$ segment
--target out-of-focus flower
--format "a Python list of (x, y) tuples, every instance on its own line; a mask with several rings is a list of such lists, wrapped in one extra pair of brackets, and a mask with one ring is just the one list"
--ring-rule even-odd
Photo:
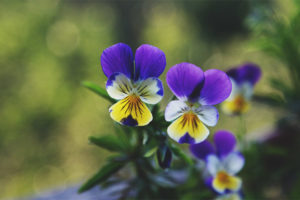
[(232, 193), (223, 194), (219, 195), (215, 200), (241, 200), (243, 199), (241, 194), (238, 192), (230, 192)]
[(202, 159), (206, 163), (205, 167), (207, 175), (205, 178), (205, 182), (215, 191), (220, 194), (228, 193), (233, 192), (237, 192), (241, 189), (242, 181), (236, 174), (243, 168), (245, 160), (241, 153), (234, 150), (236, 144), (236, 140), (233, 134), (227, 131), (217, 131), (214, 136), (214, 147), (210, 142), (206, 141), (202, 142), (202, 143), (190, 145), (190, 151), (198, 158)]
[(254, 86), (260, 78), (261, 76), (261, 72), (260, 68), (256, 65), (254, 64), (248, 63), (239, 67), (231, 69), (227, 72), (227, 74), (230, 78), (232, 83), (232, 91), (228, 99), (222, 103), (222, 109), (225, 113), (230, 114), (240, 114), (244, 113), (248, 110), (250, 105), (249, 102), (252, 96)]
[(169, 87), (178, 99), (170, 102), (167, 106), (165, 112), (165, 117), (166, 121), (171, 121), (175, 120), (167, 129), (168, 134), (171, 138), (180, 143), (188, 143), (190, 144), (199, 143), (206, 139), (209, 134), (209, 129), (204, 125), (211, 126), (215, 126), (217, 123), (219, 114), (217, 110), (213, 105), (218, 104), (225, 100), (230, 94), (232, 86), (229, 77), (223, 72), (216, 69), (211, 69), (204, 72), (198, 66), (188, 63), (181, 63), (172, 67), (167, 74), (166, 80)]
[(118, 102), (111, 106), (109, 110), (111, 118), (124, 125), (133, 126), (144, 126), (148, 124), (152, 121), (152, 114), (145, 104), (156, 104), (163, 98), (163, 88), (162, 83), (158, 78), (162, 73), (166, 65), (166, 61), (165, 54), (158, 48), (147, 44), (141, 45), (136, 51), (134, 60), (131, 48), (127, 45), (122, 43), (118, 43), (104, 50), (101, 56), (101, 63), (104, 74), (109, 78), (106, 84), (106, 88), (109, 95), (113, 98), (119, 100)]

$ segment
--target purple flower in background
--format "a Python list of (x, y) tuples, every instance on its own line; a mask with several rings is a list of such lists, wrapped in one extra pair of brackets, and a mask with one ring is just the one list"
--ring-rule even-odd
[(190, 145), (190, 150), (196, 157), (205, 161), (205, 167), (208, 175), (205, 182), (215, 191), (221, 194), (233, 192), (238, 192), (241, 188), (242, 182), (240, 178), (235, 175), (243, 168), (245, 161), (244, 157), (241, 153), (234, 150), (236, 144), (236, 140), (234, 135), (227, 131), (217, 131), (214, 136), (214, 147), (210, 142), (206, 141), (202, 142), (202, 143)]
[(101, 56), (101, 63), (104, 74), (109, 78), (106, 84), (106, 88), (109, 96), (120, 101), (111, 106), (109, 110), (111, 118), (124, 125), (133, 126), (144, 126), (148, 124), (152, 121), (152, 114), (145, 104), (156, 104), (163, 98), (163, 88), (162, 83), (158, 78), (162, 73), (166, 65), (166, 61), (165, 54), (158, 48), (147, 44), (141, 45), (136, 51), (134, 60), (131, 48), (127, 45), (122, 43), (118, 43), (104, 50)]
[(228, 99), (222, 104), (222, 108), (225, 113), (232, 114), (241, 114), (246, 112), (249, 108), (249, 102), (252, 96), (253, 92), (254, 85), (257, 83), (261, 76), (261, 72), (260, 68), (256, 65), (254, 64), (248, 63), (236, 68), (230, 69), (227, 73), (227, 74), (230, 78), (232, 83), (232, 91)]
[(206, 139), (209, 134), (209, 131), (205, 125), (210, 126), (215, 126), (217, 123), (219, 114), (217, 110), (213, 105), (218, 104), (225, 100), (230, 95), (231, 89), (231, 83), (229, 77), (222, 71), (215, 69), (211, 69), (204, 72), (198, 66), (188, 63), (181, 63), (172, 67), (167, 73), (166, 81), (171, 90), (178, 99), (170, 102), (167, 106), (165, 112), (165, 117), (166, 121), (175, 121), (169, 126), (167, 131), (169, 136), (176, 141), (180, 143), (188, 143), (190, 144), (199, 143)]

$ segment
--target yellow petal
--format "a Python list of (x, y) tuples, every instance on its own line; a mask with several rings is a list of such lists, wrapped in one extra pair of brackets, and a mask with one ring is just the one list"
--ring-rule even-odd
[(229, 174), (223, 171), (219, 171), (213, 181), (213, 188), (219, 192), (222, 193), (226, 190), (224, 189), (228, 189), (232, 191), (236, 191), (240, 189), (241, 185), (241, 179), (237, 177), (229, 175)]
[(150, 111), (145, 104), (141, 101), (140, 97), (139, 97), (135, 95), (130, 95), (111, 106), (110, 110), (110, 114), (111, 118), (120, 123), (124, 125), (133, 126), (144, 126), (148, 124), (152, 121), (152, 115)]
[(189, 144), (195, 143), (199, 143), (206, 139), (209, 133), (209, 131), (199, 119), (197, 115), (192, 112), (184, 113), (181, 117), (176, 120), (169, 126), (167, 131), (170, 137), (176, 141), (180, 143), (191, 143)]
[(225, 113), (232, 114), (240, 114), (244, 113), (248, 111), (250, 106), (248, 102), (242, 96), (238, 95), (232, 100), (228, 100), (222, 103), (222, 108)]

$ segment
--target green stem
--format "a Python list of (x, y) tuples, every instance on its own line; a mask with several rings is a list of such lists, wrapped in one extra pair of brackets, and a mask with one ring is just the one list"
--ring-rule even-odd
[(247, 148), (248, 144), (247, 145), (246, 134), (247, 132), (246, 121), (244, 117), (244, 115), (240, 115), (239, 118), (240, 122), (239, 120), (239, 129), (237, 133), (237, 139), (239, 142), (242, 149)]

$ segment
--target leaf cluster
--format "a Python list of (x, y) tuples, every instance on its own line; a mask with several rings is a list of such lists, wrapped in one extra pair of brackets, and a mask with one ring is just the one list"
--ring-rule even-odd
[[(166, 171), (171, 165), (175, 168), (185, 170), (187, 174), (195, 173), (194, 166), (194, 161), (179, 147), (167, 139), (166, 130), (169, 124), (164, 120), (164, 116), (160, 110), (159, 105), (149, 107), (153, 115), (153, 120), (149, 126), (141, 127), (134, 127), (134, 128), (122, 126), (115, 124), (116, 132), (98, 137), (91, 136), (89, 139), (90, 143), (113, 153), (113, 156), (109, 157), (105, 164), (89, 179), (82, 185), (78, 192), (82, 193), (98, 185), (105, 186), (112, 178), (116, 178), (122, 181), (122, 177), (118, 177), (118, 172), (126, 170), (132, 171), (134, 175), (127, 177), (128, 187), (124, 190), (134, 192), (137, 199), (151, 199), (155, 198), (176, 199), (188, 193), (179, 193), (178, 186), (190, 190), (195, 189), (195, 195), (199, 195), (199, 189), (197, 187), (202, 180), (198, 177), (195, 181), (198, 184), (185, 183), (181, 181), (176, 181), (172, 175)], [(107, 91), (92, 82), (83, 82), (82, 85), (91, 91), (113, 104), (115, 101), (108, 96)], [(184, 161), (177, 165), (172, 160), (172, 158), (178, 158)], [(125, 195), (124, 198), (128, 198), (129, 192), (123, 191)], [(203, 193), (210, 195), (212, 193)], [(192, 174), (191, 177), (196, 178)]]

